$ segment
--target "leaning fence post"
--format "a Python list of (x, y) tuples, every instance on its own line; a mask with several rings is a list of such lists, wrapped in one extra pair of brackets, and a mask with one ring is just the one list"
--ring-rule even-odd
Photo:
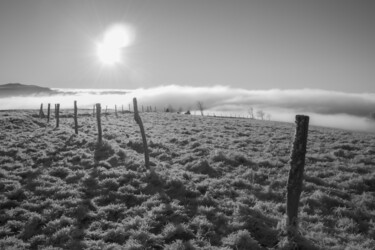
[(47, 123), (49, 123), (50, 117), (50, 103), (48, 103), (47, 117)]
[(75, 130), (75, 134), (78, 134), (78, 129), (77, 114), (77, 101), (74, 101), (74, 116)]
[(98, 134), (98, 143), (101, 144), (102, 142), (102, 136), (101, 119), (101, 106), (98, 102), (98, 104), (96, 104), (96, 114), (97, 118)]
[(142, 121), (138, 111), (137, 102), (136, 98), (133, 98), (134, 114), (134, 118), (138, 125), (139, 125), (142, 137), (144, 150), (145, 160), (145, 165), (148, 170), (150, 168), (149, 163), (149, 157), (147, 143), (146, 137)]
[(287, 228), (288, 238), (292, 238), (296, 235), (298, 228), (298, 208), (300, 196), (302, 189), (303, 176), (305, 163), (305, 158), (307, 142), (309, 120), (309, 116), (300, 115), (296, 115), (296, 126), (295, 137), (292, 152), (290, 158), (290, 168), (288, 181), (287, 186), (287, 202), (286, 207), (287, 217)]
[(43, 103), (41, 103), (39, 115), (39, 118), (44, 118), (43, 107)]
[(56, 124), (56, 128), (60, 127), (59, 126), (59, 112), (60, 104), (55, 104), (55, 112)]

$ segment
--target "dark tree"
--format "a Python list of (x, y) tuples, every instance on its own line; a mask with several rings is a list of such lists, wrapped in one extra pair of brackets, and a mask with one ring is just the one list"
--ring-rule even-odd
[(204, 109), (204, 105), (203, 102), (199, 101), (197, 103), (197, 107), (199, 111), (200, 111), (202, 116), (204, 116), (204, 113), (203, 112), (205, 108)]

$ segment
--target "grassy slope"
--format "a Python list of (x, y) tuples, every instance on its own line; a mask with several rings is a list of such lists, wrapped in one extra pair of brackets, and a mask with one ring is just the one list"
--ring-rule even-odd
[[(2, 112), (0, 115), (0, 248), (34, 249), (51, 247), (69, 249), (163, 249), (253, 249), (280, 248), (286, 244), (282, 233), (285, 222), (285, 202), (289, 155), (294, 133), (294, 125), (290, 124), (242, 119), (225, 119), (169, 114), (143, 113), (142, 117), (148, 138), (151, 163), (155, 166), (156, 174), (150, 174), (144, 169), (141, 138), (138, 127), (131, 114), (122, 114), (117, 118), (110, 116), (102, 119), (105, 142), (102, 146), (96, 145), (96, 120), (90, 116), (79, 116), (80, 134), (74, 135), (73, 118), (62, 118), (58, 129), (54, 129), (54, 119), (45, 128), (45, 121), (32, 116), (30, 111)], [(375, 242), (375, 135), (312, 127), (309, 132), (308, 150), (304, 186), (300, 206), (300, 233), (309, 243), (323, 249), (373, 249)]]

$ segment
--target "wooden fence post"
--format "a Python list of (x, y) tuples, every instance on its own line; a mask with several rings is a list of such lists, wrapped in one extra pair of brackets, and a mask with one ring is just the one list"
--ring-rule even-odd
[(144, 150), (145, 160), (145, 165), (148, 170), (150, 168), (149, 163), (149, 157), (147, 143), (146, 137), (143, 124), (140, 116), (139, 115), (138, 109), (137, 102), (136, 98), (133, 98), (134, 114), (134, 118), (138, 125), (139, 125), (142, 137)]
[(60, 127), (59, 126), (59, 112), (60, 104), (55, 104), (55, 114), (56, 124), (56, 128)]
[(118, 118), (117, 109), (117, 105), (115, 105), (115, 114), (116, 118)]
[(77, 101), (74, 101), (74, 116), (75, 130), (75, 134), (78, 134), (78, 129), (77, 114)]
[(297, 232), (298, 228), (298, 208), (300, 196), (302, 189), (303, 176), (305, 163), (305, 158), (307, 142), (309, 120), (309, 116), (300, 115), (296, 115), (296, 128), (295, 135), (292, 152), (290, 158), (290, 168), (288, 181), (287, 186), (287, 202), (286, 207), (287, 217), (287, 231), (289, 239), (293, 239)]
[(39, 118), (44, 118), (43, 107), (43, 103), (41, 103), (39, 115)]
[(50, 117), (50, 103), (48, 103), (47, 117), (47, 123), (49, 123)]
[(98, 104), (96, 104), (96, 114), (97, 118), (98, 134), (98, 143), (101, 144), (102, 142), (102, 136), (101, 119), (101, 106), (98, 102)]

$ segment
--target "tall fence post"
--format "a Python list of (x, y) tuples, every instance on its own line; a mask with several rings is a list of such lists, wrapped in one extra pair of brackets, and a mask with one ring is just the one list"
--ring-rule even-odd
[(43, 107), (43, 103), (41, 103), (40, 108), (39, 114), (39, 118), (44, 118)]
[(48, 103), (47, 116), (47, 123), (49, 123), (50, 117), (50, 103)]
[(309, 120), (309, 116), (300, 115), (296, 115), (296, 128), (295, 135), (292, 152), (290, 158), (290, 168), (288, 181), (287, 186), (287, 202), (286, 207), (287, 217), (287, 231), (289, 239), (293, 239), (297, 232), (298, 228), (298, 208), (300, 196), (302, 189), (303, 176), (305, 163), (305, 158), (307, 142)]
[(118, 118), (117, 109), (117, 105), (115, 105), (115, 114), (116, 118)]
[(138, 109), (137, 102), (136, 98), (133, 98), (134, 114), (134, 118), (138, 125), (139, 125), (142, 137), (144, 150), (145, 160), (145, 165), (148, 170), (150, 168), (149, 163), (149, 155), (148, 150), (146, 137), (143, 124), (140, 116), (139, 115)]
[(60, 127), (59, 126), (59, 112), (60, 104), (55, 104), (55, 114), (56, 124), (56, 128)]
[(77, 101), (74, 101), (74, 116), (75, 130), (75, 134), (78, 134), (78, 128), (77, 113)]
[(98, 134), (98, 143), (101, 144), (102, 142), (102, 136), (101, 119), (101, 106), (98, 102), (98, 104), (96, 104), (96, 114), (97, 118)]

